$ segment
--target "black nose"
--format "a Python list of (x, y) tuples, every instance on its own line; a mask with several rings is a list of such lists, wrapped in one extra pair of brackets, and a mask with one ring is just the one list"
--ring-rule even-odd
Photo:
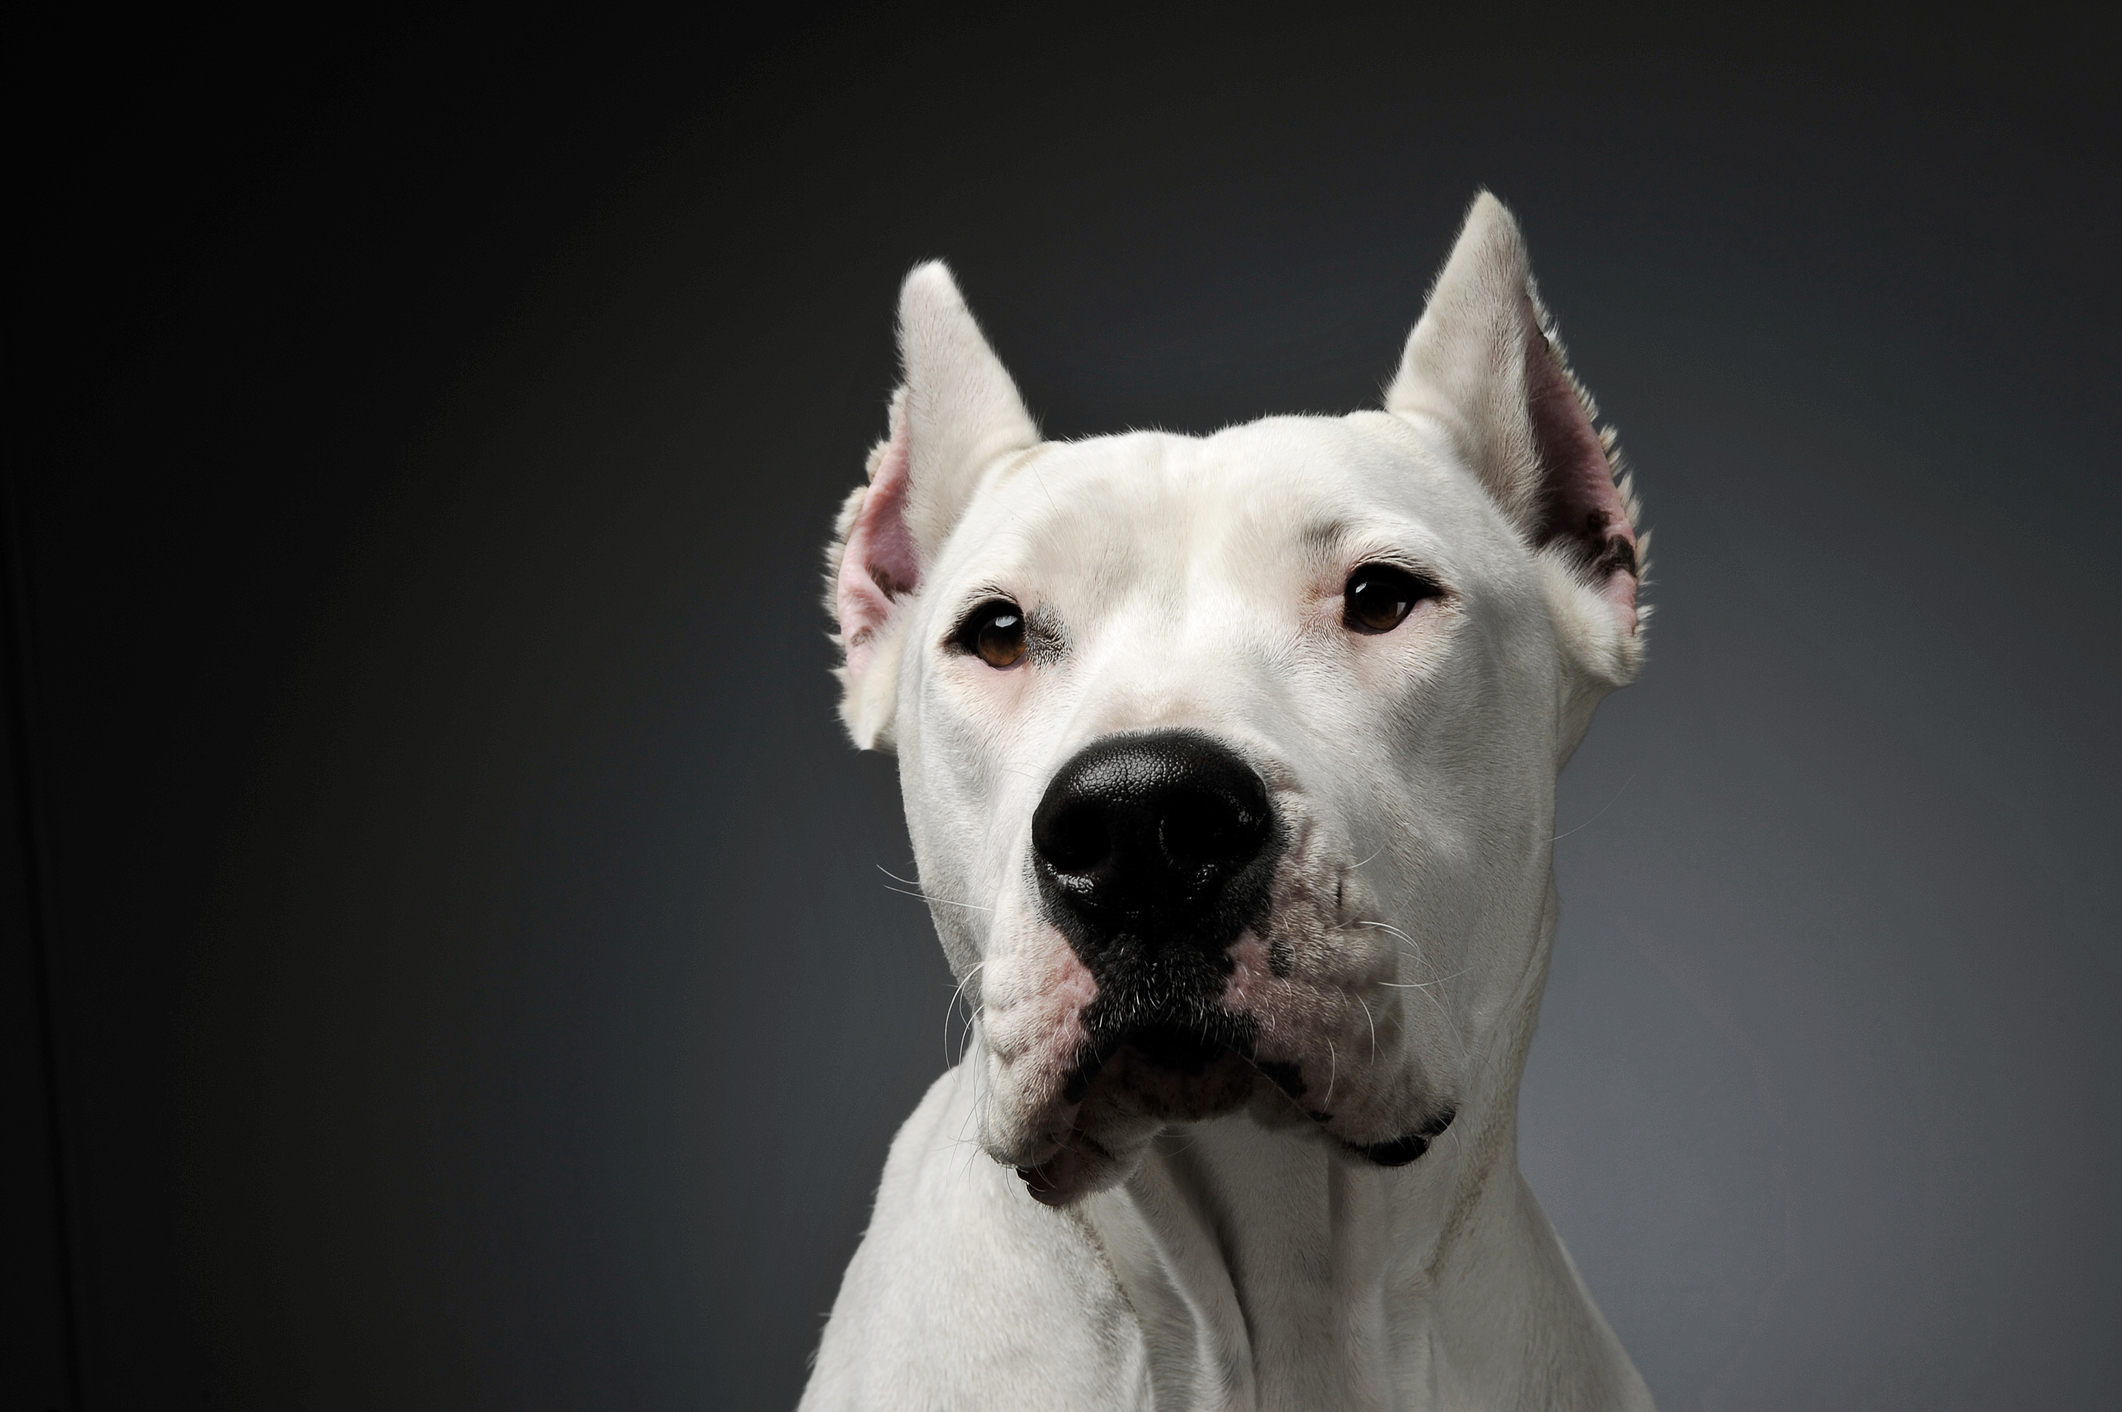
[(1265, 901), (1276, 833), (1268, 793), (1258, 774), (1230, 748), (1202, 732), (1171, 730), (1106, 738), (1083, 749), (1056, 774), (1033, 818), (1032, 837), (1043, 891), (1074, 942), (1099, 948), (1130, 937), (1153, 948), (1183, 942), (1220, 951)]

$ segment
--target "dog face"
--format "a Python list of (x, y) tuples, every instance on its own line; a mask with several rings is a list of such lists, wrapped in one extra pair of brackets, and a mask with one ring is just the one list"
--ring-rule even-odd
[(1202, 438), (1146, 433), (1044, 444), (940, 265), (915, 270), (902, 297), (905, 379), (866, 486), (850, 499), (832, 556), (849, 726), (860, 744), (896, 747), (921, 880), (950, 961), (977, 1006), (985, 1085), (981, 1143), (1054, 1205), (1120, 1180), (1160, 1128), (1246, 1108), (1263, 1124), (1319, 1133), (1361, 1159), (1394, 1166), (1420, 1158), (1476, 1083), (1489, 1036), (1542, 972), (1555, 776), (1604, 692), (1632, 677), (1639, 660), (1635, 506), (1540, 310), (1514, 222), (1488, 196), (1477, 200), (1380, 412), (1267, 419)]

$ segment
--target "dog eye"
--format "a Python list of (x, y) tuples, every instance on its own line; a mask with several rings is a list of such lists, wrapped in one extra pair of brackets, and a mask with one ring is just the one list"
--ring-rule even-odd
[(1013, 602), (997, 599), (983, 603), (972, 612), (960, 627), (956, 641), (961, 650), (977, 655), (990, 666), (999, 669), (1011, 668), (1023, 659), (1027, 652), (1026, 626), (1022, 610)]
[(1344, 625), (1354, 631), (1369, 634), (1389, 633), (1400, 624), (1421, 600), (1440, 596), (1442, 591), (1435, 583), (1399, 567), (1385, 564), (1369, 564), (1358, 567), (1350, 576), (1344, 590)]

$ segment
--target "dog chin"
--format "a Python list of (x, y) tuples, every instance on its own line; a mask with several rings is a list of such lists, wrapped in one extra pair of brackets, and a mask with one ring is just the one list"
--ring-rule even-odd
[(1082, 1093), (1068, 1131), (1037, 1162), (1014, 1164), (1031, 1195), (1044, 1204), (1059, 1208), (1123, 1182), (1135, 1170), (1156, 1134), (1167, 1126), (1219, 1117), (1248, 1107), (1263, 1079), (1256, 1067), (1228, 1047), (1206, 1051), (1175, 1036), (1150, 1031), (1120, 1044), (1101, 1060), (1087, 1057), (1070, 1079), (1069, 1090)]
[(1015, 1171), (1032, 1197), (1044, 1205), (1057, 1209), (1070, 1205), (1091, 1194), (1120, 1184), (1133, 1172), (1155, 1131), (1144, 1135), (1121, 1157), (1078, 1130), (1072, 1130), (1059, 1151), (1037, 1166), (1018, 1166)]
[(1304, 1134), (1330, 1143), (1361, 1165), (1396, 1169), (1418, 1161), (1455, 1120), (1456, 1104), (1433, 1098), (1425, 1115), (1397, 1135), (1367, 1142), (1336, 1133), (1316, 1115), (1304, 1113), (1269, 1076), (1237, 1054), (1226, 1051), (1194, 1073), (1176, 1072), (1125, 1048), (1114, 1055), (1090, 1083), (1070, 1128), (1033, 1163), (1011, 1163), (1033, 1199), (1059, 1209), (1125, 1182), (1140, 1165), (1158, 1134), (1171, 1125), (1225, 1116), (1242, 1109), (1265, 1130)]

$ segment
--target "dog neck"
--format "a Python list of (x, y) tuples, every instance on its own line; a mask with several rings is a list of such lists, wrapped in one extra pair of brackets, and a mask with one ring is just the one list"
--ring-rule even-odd
[(1423, 1158), (1405, 1168), (1384, 1169), (1346, 1153), (1317, 1131), (1268, 1128), (1244, 1114), (1168, 1130), (1124, 1186), (1088, 1198), (1080, 1208), (1143, 1325), (1157, 1406), (1252, 1408), (1295, 1406), (1516, 1405), (1516, 1394), (1599, 1364), (1608, 1335), (1517, 1169), (1517, 1091), (1537, 1016), (1555, 915), (1551, 886), (1538, 946), (1514, 1005), (1500, 1018), (1458, 1118)]

